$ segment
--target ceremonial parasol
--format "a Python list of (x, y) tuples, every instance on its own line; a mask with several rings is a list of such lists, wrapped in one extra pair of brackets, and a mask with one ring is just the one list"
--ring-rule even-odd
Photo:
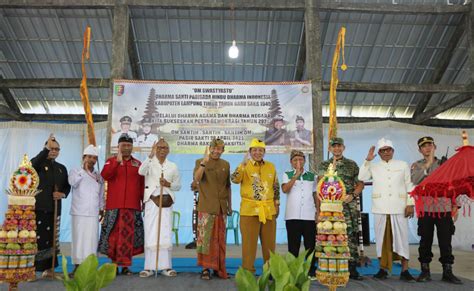
[[(466, 132), (463, 130), (463, 146), (456, 149), (457, 153), (449, 159), (421, 182), (411, 193), (416, 202), (416, 210), (419, 216), (424, 216), (424, 204), (428, 201), (432, 201), (436, 203), (437, 199), (443, 197), (449, 198), (455, 204), (457, 198), (457, 205), (462, 206), (468, 206), (470, 216), (470, 207), (471, 199), (474, 199), (474, 146), (469, 146)], [(458, 199), (460, 195), (466, 195)], [(423, 199), (430, 197), (434, 199)]]

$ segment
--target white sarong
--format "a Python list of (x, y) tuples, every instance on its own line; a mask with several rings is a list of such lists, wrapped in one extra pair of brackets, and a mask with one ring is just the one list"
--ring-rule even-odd
[[(157, 235), (158, 231), (158, 222), (159, 208), (153, 201), (149, 200), (145, 203), (144, 221), (145, 241), (145, 263), (144, 270), (156, 270)], [(161, 227), (158, 270), (163, 270), (172, 268), (172, 261), (171, 263), (172, 255), (172, 218), (173, 212), (172, 207), (167, 208), (162, 208)]]
[[(390, 218), (392, 233), (392, 251), (397, 254), (408, 260), (409, 256), (408, 219), (404, 214), (390, 214)], [(374, 219), (375, 227), (374, 227), (376, 242), (376, 247), (377, 257), (382, 257), (382, 249), (385, 230), (386, 222), (386, 218), (387, 214), (374, 214)]]
[(91, 254), (97, 254), (99, 234), (99, 220), (98, 216), (83, 216), (71, 215), (72, 244), (72, 249), (71, 256), (73, 264), (80, 264)]

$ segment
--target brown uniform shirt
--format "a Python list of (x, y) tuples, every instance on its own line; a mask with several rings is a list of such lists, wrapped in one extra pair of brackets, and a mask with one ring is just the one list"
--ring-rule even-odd
[[(201, 181), (199, 181), (199, 198), (197, 211), (212, 214), (227, 213), (228, 205), (228, 198), (231, 190), (230, 177), (230, 166), (228, 162), (222, 159), (217, 160), (209, 159), (205, 167)], [(195, 164), (194, 173), (201, 167), (200, 164), (203, 159), (198, 159)]]

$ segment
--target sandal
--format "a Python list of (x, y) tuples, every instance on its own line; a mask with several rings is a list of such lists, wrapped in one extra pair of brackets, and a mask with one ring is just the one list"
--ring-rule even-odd
[(49, 279), (47, 278), (51, 279), (53, 276), (52, 272), (50, 271), (52, 270), (46, 270), (42, 272), (41, 278), (45, 279)]
[(139, 275), (140, 278), (147, 278), (152, 276), (156, 273), (152, 270), (144, 270), (140, 272)]
[(201, 279), (204, 280), (210, 280), (211, 278), (209, 269), (204, 269), (201, 273)]
[(175, 277), (177, 276), (177, 272), (175, 270), (171, 269), (168, 269), (164, 270), (160, 273), (163, 275), (169, 277)]
[(134, 272), (130, 271), (131, 270), (127, 267), (123, 267), (121, 272), (121, 276), (122, 275), (130, 276), (134, 274), (132, 273)]

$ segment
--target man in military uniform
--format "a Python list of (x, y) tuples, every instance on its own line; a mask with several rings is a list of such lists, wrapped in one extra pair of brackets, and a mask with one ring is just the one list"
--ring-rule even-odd
[[(417, 280), (419, 282), (431, 281), (429, 264), (433, 258), (432, 248), (434, 228), (436, 224), (438, 240), (440, 251), (440, 261), (443, 267), (443, 271), (442, 280), (448, 282), (456, 284), (463, 284), (452, 272), (452, 266), (454, 259), (452, 252), (451, 240), (455, 230), (454, 222), (452, 216), (452, 212), (455, 220), (457, 217), (457, 206), (452, 204), (450, 199), (445, 197), (438, 197), (436, 201), (433, 197), (423, 196), (424, 215), (418, 218), (418, 235), (420, 236), (419, 253), (419, 260), (421, 264), (421, 273)], [(419, 152), (423, 155), (423, 159), (419, 160), (411, 165), (411, 179), (413, 184), (418, 185), (429, 175), (441, 165), (442, 161), (435, 156), (436, 146), (432, 137), (427, 136), (419, 139), (418, 142)]]
[(137, 136), (136, 132), (130, 130), (132, 119), (130, 116), (124, 116), (120, 118), (120, 128), (122, 128), (115, 133), (114, 133), (112, 138), (111, 145), (116, 146), (118, 143), (118, 141), (122, 134), (128, 134), (128, 136), (132, 139), (134, 143), (137, 142)]
[(364, 183), (358, 180), (359, 168), (357, 164), (352, 160), (346, 158), (342, 155), (345, 149), (344, 140), (338, 136), (330, 140), (330, 145), (329, 149), (333, 156), (328, 160), (321, 163), (318, 168), (319, 179), (323, 177), (328, 168), (331, 163), (335, 163), (335, 169), (338, 175), (343, 181), (346, 188), (346, 198), (343, 204), (343, 211), (347, 226), (348, 244), (350, 249), (351, 257), (349, 264), (350, 278), (356, 280), (362, 280), (363, 278), (357, 271), (356, 266), (359, 259), (358, 246), (359, 243), (358, 238), (358, 223), (359, 211), (356, 200), (360, 195), (364, 187)]

